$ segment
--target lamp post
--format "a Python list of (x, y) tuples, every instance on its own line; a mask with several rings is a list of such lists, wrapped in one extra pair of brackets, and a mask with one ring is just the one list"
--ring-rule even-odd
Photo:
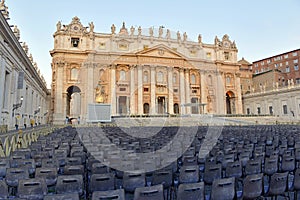
[(20, 99), (20, 103), (13, 104), (12, 115), (13, 118), (14, 116), (14, 111), (20, 107), (22, 106), (23, 98), (23, 96), (21, 96)]

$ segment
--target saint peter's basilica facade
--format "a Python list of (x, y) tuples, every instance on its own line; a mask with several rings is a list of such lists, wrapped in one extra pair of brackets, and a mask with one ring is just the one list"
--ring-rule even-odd
[(54, 36), (54, 49), (50, 51), (52, 58), (52, 119), (55, 124), (60, 124), (67, 117), (80, 119), (83, 123), (87, 120), (88, 104), (111, 104), (111, 116), (159, 115), (172, 114), (184, 115), (199, 114), (242, 114), (241, 81), (240, 65), (237, 60), (237, 48), (235, 42), (230, 40), (228, 35), (224, 35), (220, 40), (216, 35), (213, 45), (204, 43), (200, 34), (197, 41), (192, 41), (187, 37), (187, 33), (173, 32), (161, 26), (157, 30), (152, 27), (145, 29), (134, 27), (127, 28), (124, 23), (118, 31), (113, 23), (110, 33), (95, 33), (93, 22), (89, 23), (89, 28), (82, 25), (78, 17), (74, 17), (70, 24), (63, 25), (59, 21)]

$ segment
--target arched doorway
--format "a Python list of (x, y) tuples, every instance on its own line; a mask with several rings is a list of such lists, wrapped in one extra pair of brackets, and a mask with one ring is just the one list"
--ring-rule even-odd
[(235, 114), (235, 96), (233, 92), (232, 91), (228, 91), (226, 94), (226, 113), (229, 114)]
[(148, 103), (144, 103), (143, 108), (143, 113), (145, 114), (149, 114), (149, 104)]
[(66, 111), (66, 115), (71, 118), (76, 118), (80, 117), (81, 113), (81, 91), (79, 87), (75, 86), (70, 86), (67, 90), (67, 98)]

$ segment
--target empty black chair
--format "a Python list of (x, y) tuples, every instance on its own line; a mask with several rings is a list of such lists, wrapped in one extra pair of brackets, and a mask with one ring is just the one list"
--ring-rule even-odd
[(5, 178), (7, 185), (13, 187), (17, 187), (18, 185), (18, 181), (22, 179), (29, 179), (29, 173), (27, 169), (25, 168), (8, 168), (6, 174), (6, 178)]
[(109, 173), (110, 171), (109, 167), (101, 163), (98, 163), (96, 162), (92, 164), (91, 168), (91, 172), (92, 174), (96, 174)]
[(269, 189), (267, 193), (270, 196), (272, 196), (284, 194), (285, 190), (286, 192), (287, 186), (288, 172), (284, 172), (280, 173), (276, 173), (271, 176), (271, 180), (269, 185)]
[(46, 179), (40, 178), (35, 178), (33, 179), (23, 179), (19, 180), (18, 187), (18, 197), (30, 200), (42, 200), (44, 196), (45, 195), (46, 195), (48, 190), (47, 187), (45, 180)]
[(234, 162), (230, 162), (227, 164), (226, 171), (226, 177), (229, 177), (227, 178), (231, 177), (240, 178), (242, 175), (242, 165), (240, 161), (236, 161)]
[(197, 183), (192, 183), (180, 184), (178, 188), (177, 196), (177, 200), (201, 200), (205, 199), (204, 196), (204, 182), (201, 182)]
[(145, 187), (146, 181), (145, 177), (145, 173), (144, 173), (140, 171), (138, 172), (133, 173), (131, 172), (124, 172), (123, 175), (123, 187), (125, 190), (126, 191), (130, 192), (134, 192), (135, 188), (140, 187)]
[(63, 174), (66, 175), (80, 175), (84, 176), (85, 172), (85, 169), (83, 165), (66, 165), (63, 169)]
[(255, 174), (246, 176), (246, 177), (243, 182), (244, 183), (243, 192), (243, 199), (253, 199), (257, 198), (261, 196), (263, 191), (263, 175), (262, 173), (260, 174)]
[(84, 194), (83, 188), (84, 188), (83, 178), (82, 175), (60, 175), (62, 176), (58, 176), (56, 187), (56, 193), (59, 194), (77, 193), (80, 196)]
[(8, 193), (9, 195), (8, 191), (8, 187), (5, 181), (4, 180), (0, 180), (0, 199), (7, 199), (8, 197)]
[(222, 178), (222, 168), (221, 164), (214, 164), (216, 165), (211, 165), (205, 166), (204, 177), (204, 182), (207, 184), (212, 184), (215, 179), (219, 179)]
[(264, 173), (269, 176), (270, 176), (278, 171), (278, 156), (276, 155), (272, 155), (274, 156), (267, 157), (265, 158)]
[(89, 190), (91, 193), (95, 191), (101, 191), (110, 190), (114, 190), (115, 188), (115, 178), (113, 173), (108, 173), (106, 174), (93, 174), (91, 177), (90, 181)]
[(295, 195), (295, 199), (299, 199), (297, 198), (300, 197), (298, 194), (300, 191), (300, 168), (298, 168), (295, 172), (294, 178), (294, 182), (293, 186), (294, 184)]
[(163, 188), (168, 188), (172, 186), (173, 181), (173, 177), (172, 170), (170, 167), (169, 169), (165, 169), (159, 170), (154, 172), (153, 176), (152, 185), (157, 185), (161, 184), (165, 187)]
[(48, 186), (52, 186), (56, 184), (58, 175), (57, 174), (57, 168), (37, 168), (36, 171), (35, 177), (38, 178), (44, 178), (46, 182), (47, 187)]
[(179, 179), (179, 183), (195, 183), (199, 181), (199, 169), (198, 165), (194, 165), (192, 166), (182, 166), (180, 170)]
[(10, 166), (10, 164), (9, 159), (3, 158), (1, 158), (0, 161), (0, 178), (4, 178), (6, 176), (6, 172), (7, 168), (11, 167)]
[(163, 186), (161, 183), (160, 185), (156, 185), (148, 187), (140, 187), (135, 189), (134, 194), (134, 200), (164, 200), (163, 187)]
[(46, 195), (44, 196), (44, 200), (79, 200), (79, 195), (76, 193), (72, 194), (60, 194)]
[(249, 160), (246, 165), (245, 168), (245, 175), (257, 174), (261, 173), (261, 159), (256, 159), (252, 160)]
[(103, 200), (101, 199), (106, 200), (125, 200), (125, 194), (124, 189), (120, 189), (116, 190), (102, 191), (97, 191), (93, 192), (92, 196), (92, 200)]
[(286, 156), (282, 156), (281, 170), (282, 172), (289, 171), (294, 171), (295, 167), (295, 160), (294, 156), (289, 156), (290, 155)]
[(217, 179), (213, 181), (213, 182), (211, 194), (211, 200), (231, 200), (235, 198), (235, 178), (231, 177), (233, 178)]

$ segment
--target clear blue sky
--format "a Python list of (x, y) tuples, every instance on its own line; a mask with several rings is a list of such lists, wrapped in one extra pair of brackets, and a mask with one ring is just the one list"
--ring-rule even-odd
[(197, 42), (198, 33), (202, 35), (202, 39), (204, 43), (213, 43), (215, 35), (222, 39), (223, 34), (228, 34), (231, 40), (235, 40), (238, 50), (238, 59), (244, 58), (250, 62), (252, 62), (260, 59), (300, 48), (300, 28), (299, 24), (300, 20), (300, 0), (253, 0), (249, 1), (243, 0), (223, 0), (205, 1), (201, 0), (183, 1), (174, 0), (166, 1), (160, 0), (154, 1), (118, 0), (112, 1), (90, 0), (83, 1), (75, 0), (54, 0), (50, 1), (28, 0), (6, 0), (6, 4), (9, 8), (10, 16), (9, 24), (18, 26), (21, 33), (21, 41), (25, 41), (29, 45), (29, 50), (45, 78), (49, 88), (51, 81), (51, 58), (49, 51), (53, 49), (53, 38), (52, 36), (56, 29), (56, 25), (57, 21), (62, 21), (62, 24), (69, 24), (74, 16), (78, 16), (85, 27), (89, 22), (93, 21), (95, 26), (95, 32), (104, 32), (109, 33), (111, 25), (115, 24), (118, 31), (124, 21), (127, 27), (134, 26), (140, 26), (147, 29), (151, 26), (158, 27), (162, 25), (174, 32), (187, 32), (188, 38)]

